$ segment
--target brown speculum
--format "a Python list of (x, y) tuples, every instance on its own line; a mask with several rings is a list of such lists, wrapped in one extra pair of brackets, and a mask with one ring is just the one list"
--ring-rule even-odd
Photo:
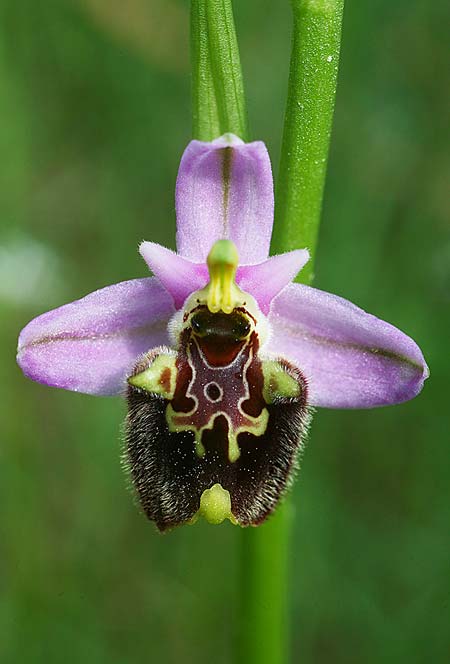
[(254, 317), (241, 306), (230, 313), (211, 313), (206, 306), (200, 305), (190, 312), (179, 339), (177, 352), (162, 348), (150, 351), (139, 362), (129, 380), (128, 395), (129, 410), (126, 422), (126, 459), (142, 508), (161, 531), (191, 521), (199, 511), (202, 495), (217, 484), (229, 494), (232, 508), (228, 518), (243, 526), (259, 524), (272, 512), (284, 492), (297, 465), (299, 453), (309, 421), (305, 380), (298, 369), (282, 359), (263, 359), (260, 354), (260, 345)]

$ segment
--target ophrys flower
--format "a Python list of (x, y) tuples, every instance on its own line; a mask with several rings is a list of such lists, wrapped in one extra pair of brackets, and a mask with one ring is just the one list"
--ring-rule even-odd
[(268, 258), (273, 218), (273, 189), (270, 162), (263, 142), (244, 143), (233, 135), (226, 135), (210, 143), (192, 141), (184, 153), (179, 170), (176, 195), (178, 253), (145, 241), (139, 249), (155, 277), (118, 283), (31, 320), (19, 336), (18, 361), (26, 376), (48, 385), (98, 395), (127, 394), (129, 409), (126, 426), (126, 459), (143, 508), (160, 529), (192, 521), (199, 512), (213, 523), (227, 518), (242, 525), (258, 524), (273, 510), (291, 479), (309, 422), (310, 406), (365, 408), (402, 402), (418, 394), (428, 373), (423, 356), (415, 342), (393, 326), (369, 314), (344, 299), (291, 281), (310, 257), (305, 249)]

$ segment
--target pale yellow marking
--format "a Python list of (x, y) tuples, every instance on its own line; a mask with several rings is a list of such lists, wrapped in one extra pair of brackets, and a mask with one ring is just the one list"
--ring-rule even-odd
[[(177, 424), (173, 421), (176, 416), (188, 416), (196, 412), (196, 405), (190, 413), (177, 413), (169, 402), (166, 409), (166, 419), (168, 426), (170, 432), (192, 431), (195, 436), (196, 452), (199, 457), (202, 458), (206, 452), (201, 440), (203, 431), (206, 429), (213, 429), (213, 421), (211, 421), (205, 426), (199, 429), (192, 424), (187, 424), (183, 425)], [(197, 401), (195, 396), (191, 395), (192, 398)]]
[(232, 463), (238, 460), (241, 454), (237, 440), (239, 434), (246, 432), (259, 437), (265, 433), (267, 426), (269, 417), (267, 409), (265, 407), (259, 416), (255, 417), (245, 414), (245, 417), (249, 420), (251, 424), (233, 429), (231, 418), (226, 412), (219, 411), (215, 413), (211, 417), (207, 424), (199, 429), (192, 424), (187, 424), (181, 425), (173, 422), (173, 418), (179, 415), (187, 416), (190, 413), (177, 413), (169, 403), (166, 410), (166, 418), (170, 432), (192, 431), (195, 435), (196, 451), (197, 455), (202, 458), (206, 452), (202, 440), (202, 435), (204, 431), (213, 429), (216, 418), (222, 416), (227, 420), (228, 426), (228, 459)]

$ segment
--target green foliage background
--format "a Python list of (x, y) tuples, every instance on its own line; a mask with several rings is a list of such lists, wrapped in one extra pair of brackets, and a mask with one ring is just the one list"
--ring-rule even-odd
[[(14, 361), (17, 333), (31, 317), (110, 283), (147, 274), (136, 248), (143, 237), (174, 247), (174, 186), (179, 158), (190, 137), (188, 3), (174, 0), (20, 0), (2, 0), (0, 7), (0, 338), (1, 342), (0, 541), (0, 662), (7, 664), (133, 664), (137, 662), (231, 663), (234, 636), (246, 626), (237, 622), (236, 530), (230, 525), (215, 529), (202, 523), (160, 537), (133, 506), (119, 463), (123, 402), (48, 389), (23, 378)], [(403, 329), (420, 342), (433, 374), (419, 399), (401, 406), (368, 412), (318, 411), (293, 497), (296, 521), (292, 568), (294, 662), (313, 664), (444, 663), (450, 648), (449, 555), (449, 350), (450, 237), (446, 183), (450, 171), (445, 114), (445, 61), (448, 12), (444, 2), (369, 0), (347, 4), (337, 106), (318, 258), (316, 285), (348, 298)], [(267, 141), (277, 171), (287, 79), (290, 37), (289, 2), (246, 0), (235, 5), (253, 137)]]

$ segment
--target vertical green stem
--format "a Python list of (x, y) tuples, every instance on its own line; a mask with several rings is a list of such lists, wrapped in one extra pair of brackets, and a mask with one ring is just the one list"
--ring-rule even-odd
[(272, 245), (275, 253), (306, 246), (311, 252), (311, 260), (299, 276), (304, 283), (311, 283), (313, 276), (313, 263), (317, 241), (326, 171), (336, 89), (344, 0), (291, 0), (294, 22), (291, 63), (280, 169), (277, 188), (275, 224)]
[(289, 501), (285, 501), (274, 516), (256, 529), (246, 529), (241, 532), (241, 572), (240, 577), (241, 611), (239, 629), (239, 664), (283, 664), (289, 660), (289, 555), (293, 516), (293, 511)]
[(212, 67), (208, 33), (206, 9), (207, 0), (192, 0), (191, 7), (191, 38), (192, 104), (193, 137), (205, 141), (211, 140), (221, 135), (221, 128), (212, 71)]
[[(343, 7), (343, 0), (292, 0), (294, 21), (291, 63), (281, 161), (276, 200), (276, 215), (272, 245), (275, 253), (307, 246), (311, 252), (311, 262), (301, 274), (302, 281), (311, 282), (313, 274), (312, 269), (319, 225), (335, 97)], [(244, 600), (242, 629), (251, 634), (242, 633), (240, 664), (283, 664), (289, 661), (289, 555), (292, 532), (292, 508), (287, 500), (282, 508), (266, 523), (255, 532), (243, 532), (243, 566), (241, 584)]]
[(232, 6), (231, 0), (191, 0), (191, 51), (192, 75), (193, 137), (202, 140), (212, 140), (227, 132), (234, 133), (245, 141), (248, 137), (248, 126), (243, 83), (238, 46), (234, 25)]
[(237, 39), (235, 32), (232, 5), (231, 0), (207, 0), (207, 14), (209, 34), (210, 50), (212, 56), (212, 66), (214, 82), (218, 104), (220, 121), (223, 132), (233, 132), (245, 141), (248, 136), (248, 124), (243, 82)]

